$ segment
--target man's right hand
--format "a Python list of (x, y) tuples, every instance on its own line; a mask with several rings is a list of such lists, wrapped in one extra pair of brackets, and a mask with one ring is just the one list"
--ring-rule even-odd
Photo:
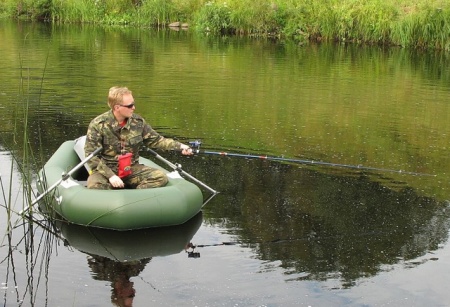
[(116, 175), (115, 175), (111, 177), (110, 176), (109, 181), (114, 188), (124, 188), (124, 184), (120, 177), (119, 177)]

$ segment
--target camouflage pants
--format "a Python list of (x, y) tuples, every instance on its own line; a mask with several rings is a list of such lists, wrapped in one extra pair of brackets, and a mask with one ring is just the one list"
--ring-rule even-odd
[[(131, 166), (132, 174), (122, 179), (125, 185), (125, 188), (138, 189), (142, 189), (160, 187), (166, 185), (168, 181), (167, 177), (163, 171), (140, 164), (136, 164)], [(110, 183), (108, 179), (98, 172), (95, 172), (89, 176), (87, 183), (87, 187), (90, 189), (100, 189), (105, 190), (114, 189)]]

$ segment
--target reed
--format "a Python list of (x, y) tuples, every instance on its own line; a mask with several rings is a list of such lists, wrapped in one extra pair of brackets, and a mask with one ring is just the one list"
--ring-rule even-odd
[(176, 14), (175, 11), (175, 7), (172, 1), (158, 0), (149, 0), (144, 2), (143, 2), (140, 8), (139, 13), (140, 11), (140, 16), (139, 20), (141, 24), (146, 24), (158, 27), (162, 27), (169, 23)]
[(91, 1), (69, 0), (61, 0), (59, 1), (55, 1), (52, 10), (52, 18), (53, 22), (72, 23), (94, 23), (100, 21), (100, 16), (105, 12), (104, 8), (100, 5), (99, 1)]
[[(46, 60), (41, 80), (40, 78), (39, 91), (37, 101), (33, 100), (33, 95), (36, 91), (32, 89), (32, 79), (28, 70), (22, 67), (22, 61), (20, 53), (20, 73), (19, 94), (17, 103), (13, 105), (13, 132), (11, 138), (2, 137), (2, 143), (10, 154), (11, 162), (9, 172), (9, 185), (5, 183), (2, 176), (0, 174), (0, 184), (2, 200), (1, 207), (5, 208), (6, 212), (7, 227), (6, 232), (9, 233), (19, 224), (23, 222), (23, 218), (18, 212), (22, 209), (26, 208), (31, 211), (32, 208), (27, 208), (36, 196), (33, 190), (35, 173), (42, 163), (43, 158), (37, 159), (31, 146), (32, 142), (29, 134), (33, 129), (40, 139), (40, 131), (36, 131), (36, 127), (30, 130), (29, 123), (29, 116), (34, 109), (39, 109), (40, 99), (47, 62)], [(13, 176), (15, 174), (19, 175), (19, 180)], [(26, 77), (23, 72), (28, 72)], [(16, 207), (21, 204), (21, 208)], [(29, 107), (33, 104), (34, 108)], [(14, 217), (17, 220), (13, 221)]]
[(447, 34), (450, 33), (450, 3), (444, 3), (438, 7), (434, 6), (429, 3), (424, 3), (423, 5), (413, 8), (407, 9), (408, 13), (401, 16), (397, 22), (393, 23), (391, 36), (394, 43), (406, 47), (430, 48), (450, 50), (450, 36)]
[(326, 40), (359, 42), (370, 43), (384, 43), (389, 42), (389, 38), (390, 20), (394, 19), (397, 14), (396, 8), (388, 2), (380, 0), (374, 0), (369, 2), (356, 0), (358, 1), (343, 1), (340, 6), (336, 5), (329, 7), (321, 7), (316, 16), (312, 14), (311, 18), (319, 20), (316, 34)]
[[(13, 144), (7, 144), (7, 141), (2, 136), (2, 144), (5, 144), (6, 149), (10, 152), (11, 156), (8, 181), (9, 185), (3, 181), (3, 176), (0, 174), (0, 186), (2, 193), (2, 202), (1, 206), (6, 210), (6, 233), (9, 235), (13, 228), (14, 228), (12, 219), (17, 210), (14, 209), (15, 200), (13, 200), (14, 192), (14, 184), (15, 184), (13, 175), (16, 168), (22, 171), (22, 182), (25, 184), (29, 179), (25, 161), (19, 154), (23, 155), (22, 151), (12, 149), (14, 148)], [(16, 144), (21, 137), (16, 136), (17, 131), (19, 134), (27, 129), (22, 130), (27, 124), (27, 112), (22, 109), (28, 107), (27, 103), (22, 101), (23, 96), (22, 91), (24, 83), (21, 76), (20, 96), (21, 98), (19, 103), (15, 104), (13, 111), (16, 114), (25, 114), (22, 122), (19, 122), (18, 116), (14, 116), (15, 119), (13, 124), (15, 132), (13, 138), (13, 143)], [(24, 200), (28, 197), (22, 196)], [(17, 225), (17, 220), (13, 223)], [(19, 189), (24, 192), (25, 189)], [(28, 192), (31, 189), (26, 189)]]
[[(4, 208), (6, 212), (6, 223), (7, 225), (6, 232), (9, 233), (11, 232), (12, 226), (11, 220), (12, 216), (12, 185), (9, 185), (9, 187), (6, 187), (3, 180), (2, 174), (0, 174), (0, 187), (2, 191), (3, 204), (0, 205), (0, 207)], [(12, 182), (12, 175), (14, 170), (14, 166), (13, 161), (11, 161), (10, 168), (10, 173), (9, 182)], [(6, 194), (5, 191), (9, 191)]]
[(268, 1), (262, 0), (248, 1), (250, 0), (236, 1), (234, 0), (230, 2), (230, 20), (233, 27), (238, 33), (258, 34), (259, 35), (271, 33), (278, 33), (284, 21), (278, 14), (282, 11), (279, 6), (283, 4), (272, 3)]
[[(24, 207), (31, 204), (34, 197), (33, 188), (33, 176), (36, 172), (36, 166), (39, 162), (34, 155), (34, 152), (30, 141), (28, 120), (30, 112), (33, 112), (30, 106), (32, 99), (31, 92), (32, 94), (30, 76), (24, 76), (23, 74), (24, 70), (21, 63), (20, 71), (21, 75), (20, 91), (21, 103), (16, 105), (18, 116), (14, 116), (16, 128), (15, 131), (22, 134), (15, 136), (17, 144), (22, 139), (21, 151), (14, 151), (14, 159), (21, 176), (22, 182), (22, 189), (23, 193)], [(42, 77), (40, 79), (39, 90), (37, 100), (34, 104), (39, 107), (45, 71), (47, 64), (47, 59), (46, 59)], [(39, 136), (39, 130), (38, 132), (38, 138)]]
[[(36, 293), (41, 292), (48, 294), (48, 274), (49, 264), (54, 250), (60, 242), (54, 240), (60, 237), (51, 230), (52, 221), (39, 214), (35, 214), (23, 217), (17, 213), (17, 205), (26, 206), (31, 203), (31, 199), (34, 195), (33, 190), (33, 174), (35, 174), (36, 158), (30, 145), (29, 124), (29, 115), (32, 111), (31, 105), (36, 103), (33, 99), (33, 91), (32, 79), (28, 69), (24, 69), (20, 59), (20, 79), (18, 100), (14, 107), (14, 132), (12, 138), (7, 138), (2, 134), (2, 143), (10, 154), (9, 178), (7, 181), (0, 173), (0, 187), (1, 191), (0, 204), (1, 213), (3, 219), (3, 208), (6, 212), (6, 225), (1, 229), (5, 232), (0, 242), (0, 246), (5, 252), (6, 257), (0, 260), (6, 270), (2, 280), (2, 287), (9, 290), (4, 291), (3, 300), (7, 306), (9, 301), (14, 301), (21, 305), (26, 301), (34, 306), (37, 302), (39, 297)], [(44, 73), (40, 79), (38, 105), (40, 101), (40, 94), (47, 64), (45, 62)], [(21, 280), (26, 280), (25, 286), (17, 282)], [(20, 275), (26, 273), (25, 279)]]

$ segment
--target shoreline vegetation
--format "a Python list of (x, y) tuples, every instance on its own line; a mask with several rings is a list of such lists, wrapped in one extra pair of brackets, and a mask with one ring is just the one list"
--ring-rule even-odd
[(0, 15), (4, 18), (22, 19), (60, 24), (65, 23), (83, 23), (101, 25), (115, 25), (148, 28), (157, 28), (174, 27), (179, 29), (190, 28), (202, 33), (213, 35), (238, 35), (293, 40), (301, 44), (322, 41), (406, 47), (420, 49), (450, 50), (450, 2), (446, 0), (327, 0), (320, 1), (308, 0), (231, 0), (225, 1), (187, 0), (0, 0)]

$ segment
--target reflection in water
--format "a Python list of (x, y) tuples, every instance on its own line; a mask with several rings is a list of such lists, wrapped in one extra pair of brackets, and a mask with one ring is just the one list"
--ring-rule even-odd
[(134, 283), (130, 279), (139, 275), (150, 261), (150, 258), (138, 260), (134, 260), (129, 262), (120, 262), (108, 258), (95, 255), (90, 255), (88, 258), (88, 264), (93, 274), (93, 278), (97, 280), (110, 281), (112, 289), (111, 302), (117, 306), (124, 307), (129, 307), (133, 305), (133, 300), (136, 292), (133, 287)]
[[(88, 255), (87, 260), (93, 279), (111, 282), (111, 301), (118, 306), (132, 306), (135, 290), (131, 279), (138, 276), (153, 257), (173, 255), (184, 251), (201, 225), (203, 220), (201, 212), (186, 223), (179, 226), (123, 232), (72, 225), (58, 220), (54, 221), (37, 219), (38, 213), (35, 213), (35, 218), (28, 220), (23, 220), (23, 224), (15, 226), (12, 231), (6, 233), (7, 240), (0, 247), (9, 249), (5, 259), (0, 259), (0, 263), (7, 266), (7, 274), (1, 284), (5, 305), (10, 301), (15, 300), (19, 306), (25, 302), (31, 306), (42, 306), (47, 304), (49, 292), (48, 288), (50, 260), (58, 254), (56, 249), (62, 240), (65, 246), (71, 246)], [(21, 270), (26, 270), (27, 285), (17, 284), (21, 275)], [(19, 233), (23, 230), (21, 238), (13, 237)], [(15, 295), (14, 299), (8, 298), (11, 293)]]
[[(2, 45), (2, 106), (14, 112), (5, 112), (1, 123), (2, 143), (20, 156), (27, 144), (42, 165), (63, 141), (75, 138), (85, 133), (89, 120), (106, 108), (104, 90), (119, 81), (133, 80), (133, 88), (140, 93), (139, 111), (150, 119), (155, 128), (170, 137), (205, 140), (214, 150), (273, 155), (423, 172), (437, 174), (438, 179), (336, 170), (328, 168), (199, 156), (169, 158), (182, 164), (185, 170), (221, 192), (205, 208), (205, 222), (236, 236), (239, 243), (252, 248), (255, 257), (270, 265), (277, 264), (291, 285), (302, 287), (301, 281), (334, 280), (346, 287), (352, 287), (358, 279), (373, 276), (396, 265), (408, 267), (418, 265), (432, 253), (447, 244), (449, 228), (448, 189), (450, 159), (448, 153), (448, 87), (450, 76), (446, 57), (405, 50), (339, 45), (298, 47), (266, 41), (197, 39), (189, 35), (170, 38), (163, 30), (156, 34), (130, 29), (109, 29), (9, 23), (0, 29), (7, 44)], [(47, 295), (46, 280), (38, 278), (40, 274), (47, 274), (53, 244), (45, 238), (40, 227), (15, 227), (11, 241), (2, 241), (0, 266), (6, 269), (5, 287), (14, 291), (17, 301), (34, 301)], [(159, 252), (149, 253), (150, 247), (130, 246), (121, 238), (116, 246), (102, 237), (102, 233), (88, 234), (95, 245), (91, 245), (69, 231), (64, 236), (71, 245), (87, 254), (121, 263), (150, 259)], [(27, 80), (27, 93), (17, 93), (19, 74)], [(285, 289), (286, 285), (268, 280), (266, 285), (275, 291)], [(183, 239), (174, 249), (166, 249), (167, 254), (179, 252), (188, 240)], [(29, 277), (26, 282), (14, 275), (23, 267)], [(21, 114), (28, 104), (27, 131)], [(61, 276), (58, 266), (50, 273), (57, 278)], [(253, 286), (254, 279), (247, 278), (243, 282)], [(205, 270), (213, 270), (219, 263), (208, 266)]]
[[(210, 177), (217, 181), (209, 182), (221, 191), (214, 205), (212, 216), (222, 217), (218, 220), (239, 237), (240, 242), (250, 245), (262, 261), (280, 262), (288, 280), (339, 280), (343, 287), (352, 287), (359, 278), (373, 276), (395, 264), (402, 264), (432, 252), (447, 242), (450, 225), (449, 201), (440, 201), (421, 195), (401, 180), (407, 177), (389, 177), (357, 172), (345, 172), (326, 169), (313, 169), (284, 164), (255, 161), (218, 158), (208, 162)], [(224, 206), (218, 206), (217, 201), (221, 201)], [(230, 169), (241, 169), (235, 173)]]
[(203, 217), (201, 212), (190, 220), (181, 225), (170, 227), (156, 228), (128, 231), (118, 231), (80, 226), (67, 223), (59, 223), (58, 227), (66, 240), (65, 244), (73, 247), (82, 252), (107, 258), (115, 261), (126, 262), (159, 256), (166, 256), (178, 253), (183, 250), (198, 230), (202, 222)]
[(116, 231), (104, 229), (92, 228), (65, 223), (58, 223), (58, 227), (65, 238), (65, 244), (71, 246), (88, 255), (88, 263), (94, 279), (111, 282), (111, 302), (120, 307), (132, 306), (136, 292), (130, 279), (139, 275), (154, 256), (167, 256), (184, 250), (189, 246), (192, 238), (198, 230), (202, 222), (202, 212), (184, 224), (178, 226), (130, 231)]
[[(5, 306), (8, 306), (8, 294), (14, 295), (16, 303), (20, 306), (25, 303), (31, 306), (38, 306), (42, 300), (41, 293), (48, 293), (49, 289), (48, 284), (49, 262), (57, 246), (58, 234), (53, 231), (49, 222), (45, 220), (31, 219), (23, 219), (21, 222), (17, 221), (13, 227), (6, 234), (7, 241), (5, 245), (1, 245), (0, 247), (9, 249), (4, 259), (0, 259), (0, 264), (5, 264), (7, 267), (6, 275), (2, 283), (3, 297)], [(24, 270), (27, 277), (25, 285), (16, 283), (20, 280), (21, 274)], [(47, 230), (42, 232), (42, 228)], [(17, 233), (21, 234), (17, 237)]]

